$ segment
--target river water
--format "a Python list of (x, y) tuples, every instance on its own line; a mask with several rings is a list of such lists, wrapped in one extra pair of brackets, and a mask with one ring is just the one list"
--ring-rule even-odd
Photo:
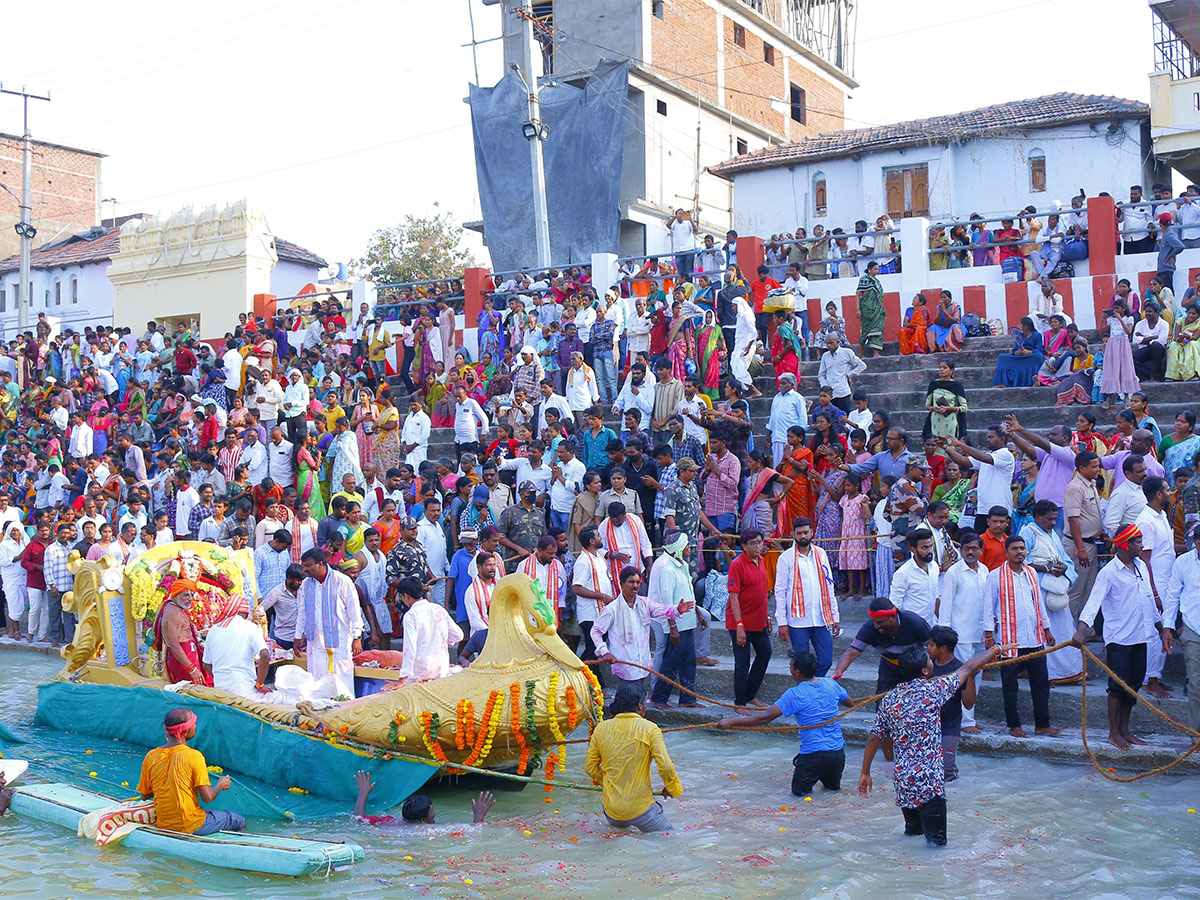
[[(876, 794), (865, 800), (854, 793), (862, 749), (850, 746), (843, 791), (796, 799), (789, 792), (791, 742), (767, 736), (694, 733), (668, 736), (668, 746), (685, 786), (684, 798), (665, 802), (677, 834), (647, 837), (610, 833), (599, 820), (599, 795), (556, 788), (547, 804), (541, 787), (500, 792), (487, 825), (470, 827), (470, 792), (464, 787), (432, 788), (439, 825), (389, 829), (360, 828), (345, 816), (289, 823), (251, 819), (251, 830), (356, 841), (366, 848), (365, 862), (322, 879), (288, 880), (204, 868), (121, 848), (95, 848), (64, 829), (9, 814), (0, 824), (0, 898), (253, 897), (257, 900), (352, 898), (495, 898), (501, 900), (724, 898), (929, 898), (977, 897), (1126, 899), (1200, 896), (1200, 813), (1200, 779), (1162, 776), (1131, 785), (1113, 784), (1087, 768), (1023, 758), (962, 757), (962, 779), (949, 787), (950, 846), (930, 851), (920, 838), (905, 838), (884, 762), (876, 760)], [(0, 718), (36, 744), (8, 752), (38, 758), (38, 733), (29, 727), (36, 704), (36, 685), (59, 669), (57, 660), (0, 649)], [(582, 780), (582, 746), (570, 746), (564, 780)], [(25, 779), (38, 780), (35, 764)]]

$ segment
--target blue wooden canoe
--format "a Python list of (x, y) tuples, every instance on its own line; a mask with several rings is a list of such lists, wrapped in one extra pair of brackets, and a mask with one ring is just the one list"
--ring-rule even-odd
[[(321, 841), (248, 833), (219, 832), (206, 836), (184, 834), (143, 826), (131, 832), (121, 843), (131, 849), (159, 853), (198, 864), (265, 874), (299, 877), (354, 863), (365, 858), (362, 847), (350, 843)], [(86, 813), (119, 803), (116, 799), (67, 784), (49, 783), (23, 786), (15, 789), (10, 807), (14, 812), (75, 830)]]

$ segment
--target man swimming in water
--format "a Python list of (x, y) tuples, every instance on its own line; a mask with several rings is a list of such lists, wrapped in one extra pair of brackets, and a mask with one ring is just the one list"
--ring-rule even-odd
[[(400, 818), (392, 816), (373, 816), (365, 814), (365, 807), (368, 796), (376, 785), (365, 770), (359, 770), (355, 776), (358, 794), (352, 817), (355, 821), (374, 826), (397, 827), (421, 824), (433, 824), (435, 820), (433, 803), (427, 795), (419, 794), (412, 795), (403, 802)], [(472, 802), (473, 824), (482, 824), (495, 801), (492, 792), (484, 791)]]

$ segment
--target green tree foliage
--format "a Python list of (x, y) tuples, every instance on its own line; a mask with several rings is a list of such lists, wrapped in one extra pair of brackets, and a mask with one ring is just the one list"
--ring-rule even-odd
[(399, 225), (377, 230), (370, 238), (364, 255), (349, 264), (354, 277), (368, 279), (377, 284), (390, 284), (461, 277), (464, 269), (475, 265), (472, 254), (461, 245), (461, 227), (448, 212), (425, 217), (406, 215)]

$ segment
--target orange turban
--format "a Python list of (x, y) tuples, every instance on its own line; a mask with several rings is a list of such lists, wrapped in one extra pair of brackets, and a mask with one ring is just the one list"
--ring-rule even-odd
[(198, 586), (196, 582), (186, 578), (180, 577), (173, 582), (169, 590), (167, 597), (168, 600), (186, 591), (190, 591), (194, 592), (198, 590)]

